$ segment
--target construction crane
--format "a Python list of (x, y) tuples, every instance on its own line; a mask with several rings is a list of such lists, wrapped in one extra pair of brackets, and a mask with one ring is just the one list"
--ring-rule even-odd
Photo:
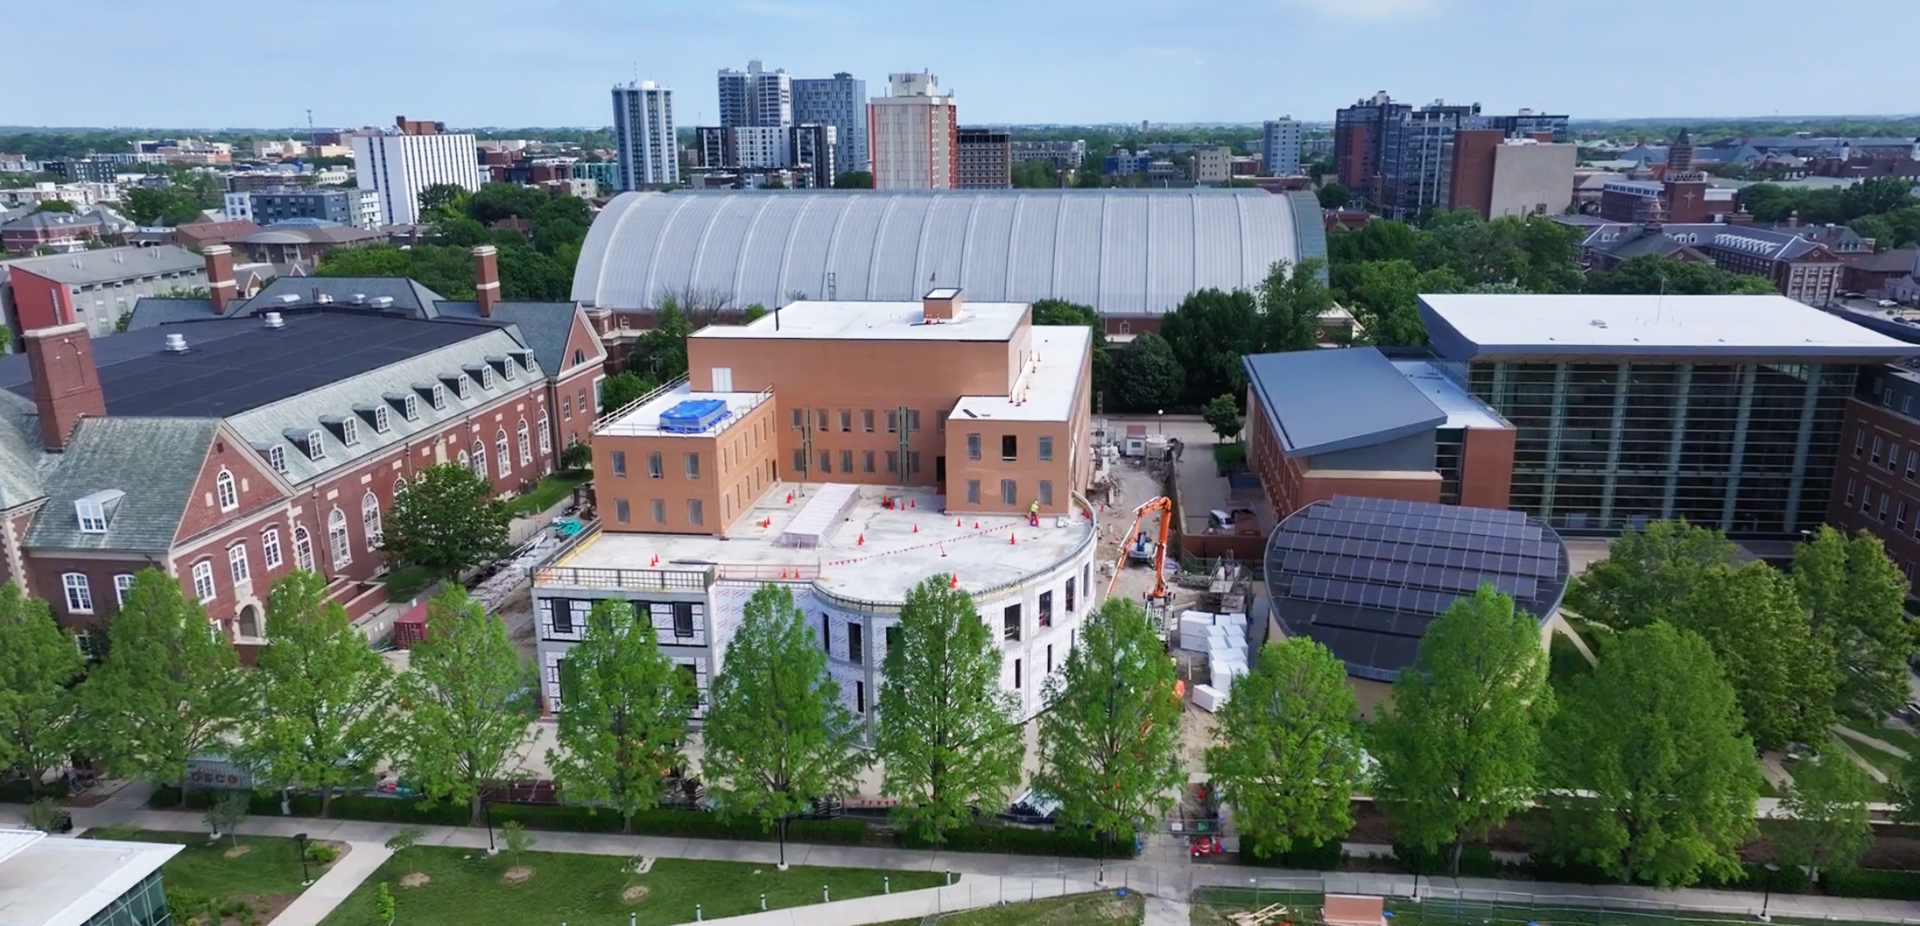
[(1170, 603), (1164, 577), (1164, 564), (1172, 514), (1172, 502), (1165, 496), (1150, 499), (1135, 509), (1135, 518), (1127, 533), (1123, 548), (1115, 564), (1113, 577), (1106, 594), (1111, 596), (1130, 553), (1146, 535), (1139, 531), (1142, 520), (1150, 513), (1159, 513), (1158, 540), (1153, 549), (1151, 560), (1154, 578), (1153, 588), (1146, 596), (1146, 609), (1149, 617), (1158, 629), (1166, 630)]

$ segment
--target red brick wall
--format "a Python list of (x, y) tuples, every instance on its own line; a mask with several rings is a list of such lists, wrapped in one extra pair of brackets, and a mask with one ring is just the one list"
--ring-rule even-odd
[[(286, 497), (273, 477), (250, 447), (244, 449), (225, 432), (217, 432), (197, 478), (175, 537), (176, 544), (213, 529), (224, 523), (283, 503)], [(222, 511), (219, 505), (217, 484), (222, 471), (233, 477), (237, 504), (234, 509)]]
[(1510, 505), (1511, 487), (1516, 431), (1502, 428), (1467, 428), (1464, 434), (1461, 465), (1460, 505), (1506, 510)]
[(14, 266), (7, 268), (13, 291), (13, 301), (20, 330), (27, 331), (70, 323), (75, 317), (69, 293), (64, 285)]
[[(36, 555), (30, 559), (27, 568), (30, 575), (33, 594), (49, 602), (54, 616), (65, 626), (77, 630), (103, 625), (119, 609), (112, 579), (119, 574), (132, 574), (143, 568), (160, 564), (135, 556), (112, 559), (85, 557)], [(78, 573), (87, 576), (93, 607), (89, 614), (68, 608), (64, 591), (63, 574)]]
[[(1920, 450), (1920, 424), (1890, 409), (1854, 398), (1847, 403), (1827, 520), (1830, 525), (1849, 533), (1864, 530), (1880, 537), (1890, 558), (1911, 576), (1915, 564), (1920, 562), (1920, 533), (1920, 473), (1909, 480), (1904, 460), (1909, 452)], [(1883, 441), (1881, 464), (1872, 463), (1872, 447), (1875, 437)], [(1878, 518), (1880, 496), (1889, 496), (1888, 511), (1884, 521)], [(1869, 512), (1863, 513), (1859, 507), (1867, 491), (1873, 493)], [(1857, 459), (1854, 455), (1855, 441), (1864, 434), (1865, 446)], [(1906, 505), (1907, 517), (1904, 527), (1899, 521), (1899, 506)], [(1892, 470), (1887, 469), (1886, 461), (1896, 452), (1899, 459)], [(1851, 505), (1847, 500), (1849, 484), (1853, 493)]]
[(1276, 514), (1281, 517), (1315, 502), (1330, 499), (1336, 495), (1347, 495), (1373, 498), (1438, 503), (1440, 495), (1440, 479), (1437, 473), (1409, 474), (1405, 477), (1356, 477), (1346, 471), (1328, 471), (1319, 474), (1303, 470), (1298, 461), (1288, 460), (1290, 478), (1289, 506), (1283, 510), (1276, 508)]

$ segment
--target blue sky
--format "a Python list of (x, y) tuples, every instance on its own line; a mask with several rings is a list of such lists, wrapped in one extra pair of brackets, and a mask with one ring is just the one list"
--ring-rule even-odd
[(234, 127), (302, 125), (311, 106), (317, 125), (389, 124), (397, 113), (464, 126), (605, 125), (610, 121), (608, 88), (637, 74), (675, 88), (678, 123), (684, 126), (715, 120), (715, 70), (757, 58), (802, 77), (849, 70), (876, 91), (890, 71), (932, 69), (957, 96), (962, 123), (1255, 121), (1282, 115), (1330, 121), (1334, 108), (1383, 88), (1404, 101), (1480, 102), (1496, 113), (1526, 106), (1583, 117), (1920, 113), (1920, 84), (1909, 48), (1897, 50), (1879, 37), (1920, 36), (1920, 0), (1862, 0), (1823, 7), (1790, 0), (1613, 4), (1576, 0), (1105, 0), (1000, 0), (889, 2), (866, 0), (330, 0), (324, 3), (216, 3), (203, 0), (11, 0), (0, 19), (10, 74), (29, 77), (0, 96), (0, 124)]

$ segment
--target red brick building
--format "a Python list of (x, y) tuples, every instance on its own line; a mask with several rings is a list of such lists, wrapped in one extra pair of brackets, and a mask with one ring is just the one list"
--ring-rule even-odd
[(1392, 358), (1372, 347), (1254, 355), (1242, 358), (1249, 380), (1248, 435), (1250, 463), (1277, 515), (1283, 517), (1308, 505), (1341, 495), (1494, 508), (1509, 507), (1516, 431), (1514, 427), (1421, 357)]
[(485, 475), (502, 495), (522, 491), (556, 467), (560, 450), (590, 432), (604, 355), (590, 320), (575, 304), (500, 303), (491, 248), (475, 252), (482, 299), (467, 304), (433, 299), (431, 313), (395, 309), (392, 297), (364, 293), (417, 288), (411, 281), (380, 278), (314, 278), (297, 281), (307, 294), (271, 288), (245, 303), (230, 300), (230, 256), (223, 247), (206, 255), (213, 300), (167, 300), (137, 329), (96, 343), (72, 321), (28, 332), (20, 356), (0, 358), (0, 580), (19, 581), (70, 626), (87, 633), (112, 616), (133, 572), (151, 565), (174, 575), (236, 645), (262, 643), (265, 595), (271, 582), (293, 567), (313, 569), (330, 579), (329, 594), (358, 614), (384, 601), (384, 588), (368, 580), (387, 569), (380, 547), (383, 520), (402, 482), (430, 465), (455, 461)]
[(1920, 559), (1920, 407), (1920, 375), (1904, 367), (1891, 365), (1860, 370), (1854, 395), (1846, 404), (1831, 497), (1826, 516), (1827, 523), (1848, 533), (1865, 530), (1881, 538), (1889, 557), (1912, 582)]

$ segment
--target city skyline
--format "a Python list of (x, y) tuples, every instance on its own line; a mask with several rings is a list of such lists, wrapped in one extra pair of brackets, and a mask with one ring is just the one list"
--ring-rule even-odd
[[(757, 58), (798, 78), (848, 71), (877, 89), (891, 72), (931, 70), (955, 93), (967, 124), (1255, 123), (1287, 113), (1307, 123), (1331, 121), (1335, 109), (1381, 89), (1416, 105), (1440, 98), (1506, 112), (1529, 106), (1585, 119), (1766, 117), (1817, 114), (1910, 114), (1916, 109), (1899, 56), (1862, 54), (1846, 29), (1795, 29), (1792, 59), (1821, 65), (1796, 80), (1696, 78), (1686, 62), (1722, 61), (1731, 48), (1761, 53), (1803, 9), (1780, 0), (1759, 0), (1738, 20), (1697, 8), (1664, 9), (1651, 36), (1642, 17), (1606, 19), (1575, 8), (1507, 0), (1264, 0), (1223, 19), (1195, 3), (1190, 10), (1125, 0), (1094, 19), (1079, 4), (990, 1), (935, 7), (943, 28), (929, 31), (862, 0), (734, 0), (683, 7), (572, 2), (566, 16), (543, 16), (527, 7), (420, 0), (400, 8), (351, 0), (335, 15), (274, 36), (276, 57), (330, 65), (311, 93), (128, 93), (151, 76), (155, 47), (190, 47), (223, 9), (197, 0), (163, 8), (97, 0), (77, 0), (94, 12), (76, 16), (71, 6), (20, 9), (9, 20), (40, 39), (12, 50), (26, 72), (64, 73), (67, 92), (10, 98), (0, 123), (25, 126), (288, 127), (303, 125), (310, 106), (317, 126), (385, 125), (400, 112), (461, 126), (606, 126), (606, 88), (637, 78), (675, 89), (680, 126), (719, 123), (715, 74)], [(1848, 12), (1881, 34), (1920, 30), (1920, 8), (1898, 0), (1866, 0)], [(396, 59), (389, 44), (358, 41), (369, 26), (407, 35), (407, 58)], [(93, 48), (88, 69), (61, 69), (68, 48)], [(1748, 66), (1756, 77), (1782, 65), (1764, 60)], [(1806, 79), (1811, 74), (1845, 74), (1844, 81)]]

